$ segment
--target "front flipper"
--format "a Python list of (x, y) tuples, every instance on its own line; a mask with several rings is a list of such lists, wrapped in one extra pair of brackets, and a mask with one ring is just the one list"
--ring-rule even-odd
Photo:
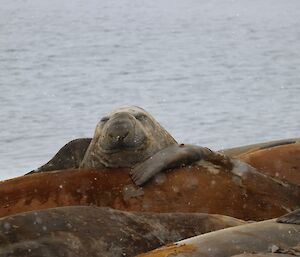
[(294, 211), (278, 218), (276, 221), (276, 222), (280, 223), (295, 224), (300, 225), (300, 209), (298, 209)]
[(157, 174), (162, 171), (168, 169), (175, 168), (179, 167), (183, 165), (188, 165), (193, 163), (202, 159), (207, 159), (209, 156), (214, 155), (214, 152), (207, 148), (194, 145), (179, 145), (175, 144), (164, 149), (158, 152), (151, 157), (134, 168), (130, 172), (132, 179), (136, 185), (142, 185)]
[(24, 175), (32, 174), (33, 173), (51, 171), (72, 168), (78, 168), (80, 163), (81, 162), (88, 147), (92, 139), (90, 138), (79, 138), (81, 139), (76, 139), (71, 141), (61, 148), (50, 161), (38, 168)]

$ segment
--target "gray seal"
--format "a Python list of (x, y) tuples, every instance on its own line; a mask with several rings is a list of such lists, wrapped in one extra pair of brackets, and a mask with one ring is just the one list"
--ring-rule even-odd
[(139, 257), (158, 256), (162, 256), (199, 257), (230, 257), (234, 255), (240, 254), (277, 252), (279, 250), (282, 252), (290, 252), (295, 247), (299, 247), (300, 237), (300, 208), (291, 213), (279, 218), (258, 222), (248, 224), (216, 231), (208, 233), (180, 241), (147, 253), (139, 255)]
[(72, 257), (76, 256), (85, 257), (132, 257), (142, 252), (148, 251), (163, 245), (186, 238), (217, 230), (239, 225), (246, 223), (242, 221), (227, 216), (197, 213), (156, 213), (126, 212), (113, 209), (88, 206), (68, 206), (22, 213), (8, 216), (0, 219), (0, 257)]
[(191, 145), (179, 145), (176, 141), (150, 114), (140, 107), (133, 106), (119, 108), (105, 115), (97, 124), (93, 138), (83, 138), (74, 140), (65, 145), (49, 162), (37, 169), (29, 173), (49, 171), (76, 168), (132, 168), (131, 174), (134, 182), (138, 185), (142, 185), (161, 171), (168, 169), (190, 164), (202, 159), (208, 159), (213, 155), (218, 155), (207, 148)]

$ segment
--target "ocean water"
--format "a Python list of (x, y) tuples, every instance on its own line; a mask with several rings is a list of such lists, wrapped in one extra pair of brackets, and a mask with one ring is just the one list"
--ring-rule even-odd
[(106, 112), (123, 105), (138, 105), (149, 111), (180, 142), (191, 143), (218, 149), (269, 140), (300, 136), (300, 0), (294, 0), (150, 0), (50, 0), (1, 0), (0, 21), (0, 180), (24, 174), (46, 162), (66, 143), (75, 138), (92, 136), (97, 122)]

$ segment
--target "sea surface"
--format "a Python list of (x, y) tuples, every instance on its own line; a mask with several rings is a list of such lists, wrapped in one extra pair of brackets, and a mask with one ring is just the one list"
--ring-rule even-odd
[(150, 112), (180, 142), (191, 143), (218, 149), (276, 139), (300, 136), (300, 0), (109, 0), (1, 0), (0, 15), (0, 180), (24, 174), (46, 162), (68, 141), (81, 137), (92, 137), (97, 122), (106, 112), (123, 105), (138, 105)]

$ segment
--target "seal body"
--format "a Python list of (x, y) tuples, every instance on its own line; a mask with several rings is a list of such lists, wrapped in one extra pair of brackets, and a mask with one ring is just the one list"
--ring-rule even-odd
[(200, 214), (166, 213), (162, 214), (154, 213), (145, 213), (125, 212), (107, 208), (80, 206), (70, 206), (26, 213), (11, 216), (0, 219), (0, 257), (6, 257), (10, 256), (19, 257), (29, 256), (58, 257), (72, 257), (76, 256), (85, 257), (97, 256), (98, 257), (128, 257), (151, 250), (160, 246), (189, 237), (229, 227), (245, 224), (245, 222), (233, 218), (220, 215)]
[(264, 173), (270, 175), (274, 177), (300, 186), (300, 143), (294, 143), (292, 144), (287, 144), (276, 146), (270, 148), (257, 150), (252, 152), (242, 154), (236, 157), (237, 158), (249, 164)]
[(28, 173), (26, 174), (29, 174), (37, 172), (41, 172), (59, 170), (73, 168), (79, 168), (79, 166), (85, 154), (92, 139), (93, 138), (78, 138), (80, 139), (76, 139), (69, 142), (58, 151), (52, 159), (45, 164), (40, 167), (39, 168)]
[(87, 169), (75, 169), (32, 174), (1, 182), (0, 191), (0, 217), (22, 212), (62, 206), (79, 205), (88, 205), (105, 206), (127, 211), (158, 212), (197, 212), (216, 213), (231, 216), (245, 220), (262, 220), (277, 217), (291, 210), (298, 208), (300, 204), (300, 187), (273, 178), (263, 174), (241, 161), (225, 158), (214, 161), (206, 161), (202, 160), (196, 164), (174, 169), (158, 174), (141, 188), (134, 185), (129, 175), (129, 169), (122, 168), (108, 169), (100, 168), (91, 170)]
[(236, 147), (219, 150), (219, 152), (226, 155), (230, 157), (236, 157), (243, 154), (247, 154), (253, 152), (264, 149), (269, 149), (273, 147), (285, 145), (300, 143), (300, 138), (287, 138), (289, 139), (276, 140), (265, 142), (247, 145)]
[(300, 210), (299, 210), (284, 218), (285, 221), (290, 220), (290, 222), (280, 223), (275, 219), (239, 226), (234, 228), (230, 228), (209, 233), (183, 240), (177, 243), (166, 246), (148, 253), (138, 255), (138, 257), (172, 256), (189, 257), (230, 257), (234, 255), (246, 253), (265, 253), (273, 251), (271, 250), (284, 249), (289, 250), (289, 248), (297, 247), (300, 241), (300, 235), (299, 214)]

